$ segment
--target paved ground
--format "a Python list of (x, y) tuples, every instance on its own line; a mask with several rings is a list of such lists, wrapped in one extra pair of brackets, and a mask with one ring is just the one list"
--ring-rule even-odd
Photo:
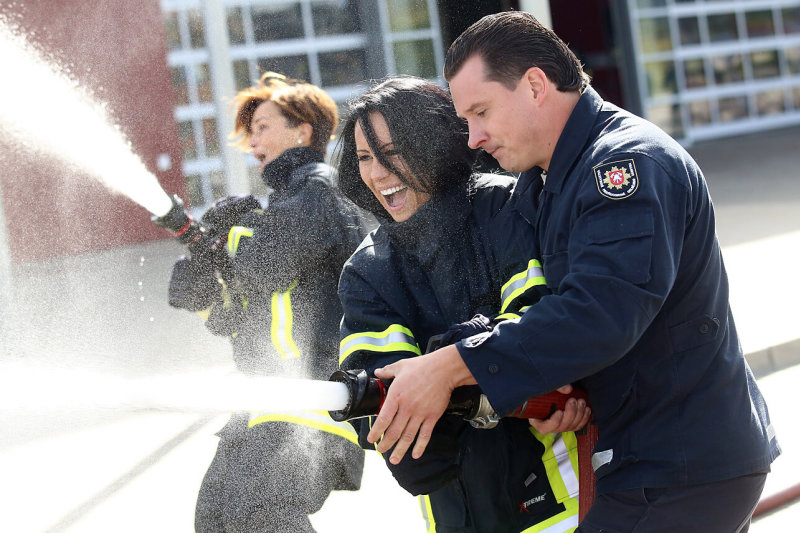
[[(169, 267), (181, 248), (168, 241), (14, 268), (13, 316), (4, 325), (0, 356), (0, 501), (4, 502), (0, 530), (17, 533), (52, 531), (89, 532), (167, 531), (177, 533), (190, 532), (197, 488), (216, 447), (215, 431), (223, 424), (225, 415), (147, 410), (148, 399), (132, 393), (169, 379), (169, 390), (187, 398), (197, 392), (180, 388), (231, 371), (227, 343), (208, 334), (192, 315), (169, 309), (164, 302)], [(800, 333), (797, 326), (800, 286), (795, 267), (800, 247), (800, 127), (702, 144), (690, 149), (706, 172), (715, 203), (720, 238), (732, 285), (732, 303), (745, 350), (769, 404), (784, 454), (775, 464), (764, 495), (774, 494), (800, 481), (800, 441), (793, 390), (800, 378)], [(376, 456), (369, 455), (361, 492), (335, 493), (312, 519), (320, 533), (382, 531), (386, 533), (424, 532), (415, 500), (397, 488)], [(794, 531), (800, 518), (800, 502), (756, 519), (751, 532)]]

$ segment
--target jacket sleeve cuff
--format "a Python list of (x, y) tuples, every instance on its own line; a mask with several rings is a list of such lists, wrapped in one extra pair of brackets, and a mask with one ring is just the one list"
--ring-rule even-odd
[[(544, 381), (534, 366), (524, 361), (521, 351), (499, 338), (496, 331), (486, 332), (458, 341), (455, 345), (464, 362), (494, 409), (501, 417), (518, 408), (529, 398), (549, 392), (543, 385)], [(516, 357), (508, 355), (516, 352)]]

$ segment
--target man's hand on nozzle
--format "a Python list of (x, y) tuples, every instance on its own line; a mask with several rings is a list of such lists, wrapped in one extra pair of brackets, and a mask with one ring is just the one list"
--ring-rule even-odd
[(435, 425), (448, 406), (453, 389), (460, 385), (477, 384), (455, 347), (451, 345), (425, 355), (409, 359), (404, 359), (375, 371), (376, 378), (393, 380), (380, 411), (367, 438), (372, 444), (380, 440), (376, 448), (382, 454), (394, 448), (389, 459), (392, 464), (398, 464), (416, 438), (411, 457), (416, 459), (422, 456), (429, 442)]
[[(580, 430), (590, 421), (592, 413), (590, 408), (582, 398), (576, 399), (571, 397), (566, 403), (565, 409), (554, 412), (551, 416), (546, 419), (537, 419), (533, 418), (529, 419), (530, 424), (541, 434)], [(573, 389), (572, 385), (566, 385), (556, 390), (563, 394), (571, 394)]]

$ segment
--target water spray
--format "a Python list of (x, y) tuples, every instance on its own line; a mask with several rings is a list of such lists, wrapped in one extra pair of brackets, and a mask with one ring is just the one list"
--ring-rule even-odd
[[(86, 173), (114, 192), (124, 195), (157, 216), (164, 216), (172, 207), (172, 201), (160, 185), (155, 175), (148, 171), (141, 159), (132, 150), (130, 144), (118, 126), (113, 123), (105, 106), (93, 100), (88, 92), (69, 76), (68, 72), (47, 61), (23, 36), (16, 34), (0, 19), (0, 55), (3, 71), (11, 76), (3, 81), (0, 91), (4, 104), (0, 106), (0, 129), (23, 147), (40, 151)], [(39, 88), (47, 87), (47, 95), (43, 98)]]

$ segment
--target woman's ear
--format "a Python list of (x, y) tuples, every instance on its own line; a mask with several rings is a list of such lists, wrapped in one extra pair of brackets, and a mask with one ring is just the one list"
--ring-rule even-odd
[(310, 146), (313, 133), (313, 128), (309, 122), (304, 122), (297, 126), (299, 138), (298, 144), (305, 146)]

